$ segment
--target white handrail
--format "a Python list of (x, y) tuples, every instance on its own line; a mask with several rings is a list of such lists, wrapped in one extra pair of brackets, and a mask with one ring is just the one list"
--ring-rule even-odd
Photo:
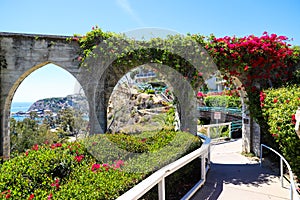
[(225, 123), (212, 124), (204, 125), (200, 125), (200, 127), (208, 128), (207, 129), (207, 136), (211, 138), (211, 133), (210, 128), (214, 127), (227, 126), (229, 127), (229, 138), (233, 137), (231, 135), (231, 126), (232, 122), (227, 122)]
[(201, 147), (185, 156), (166, 166), (157, 171), (129, 190), (121, 196), (116, 199), (119, 200), (135, 200), (141, 197), (157, 184), (158, 186), (159, 200), (165, 200), (165, 177), (173, 173), (190, 162), (199, 157), (201, 158), (201, 180), (181, 199), (187, 199), (191, 198), (194, 193), (203, 185), (206, 179), (206, 174), (209, 169), (210, 163), (210, 145), (211, 139), (199, 133), (197, 135), (205, 140), (201, 146)]
[(290, 199), (293, 200), (295, 195), (297, 200), (300, 200), (300, 198), (297, 192), (296, 185), (295, 185), (293, 173), (291, 168), (289, 164), (284, 157), (275, 150), (270, 147), (266, 146), (268, 145), (261, 144), (260, 157), (260, 166), (262, 166), (262, 161), (263, 147), (264, 147), (272, 151), (280, 157), (280, 173), (281, 187), (283, 187), (283, 162), (285, 163), (287, 167), (289, 172), (290, 182)]

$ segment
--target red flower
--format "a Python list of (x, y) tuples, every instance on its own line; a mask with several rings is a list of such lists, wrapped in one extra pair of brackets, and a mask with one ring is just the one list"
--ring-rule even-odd
[(289, 103), (291, 101), (288, 99), (287, 98), (286, 103)]
[(292, 120), (291, 118), (292, 124), (296, 124), (296, 121), (295, 114), (292, 114), (292, 118), (291, 116)]
[(52, 149), (54, 149), (58, 147), (61, 147), (63, 145), (60, 143), (53, 143), (51, 146)]
[[(1, 197), (2, 195), (5, 195), (5, 198), (8, 199), (11, 197), (11, 190), (6, 190), (6, 191), (4, 191), (1, 193)], [(6, 194), (6, 195), (5, 194)]]
[(261, 92), (260, 93), (260, 102), (263, 102), (266, 96), (265, 93)]
[(50, 193), (47, 198), (47, 200), (51, 200), (52, 196), (53, 197), (52, 193)]
[(249, 66), (245, 66), (244, 69), (244, 71), (247, 71), (249, 68)]
[(115, 161), (115, 166), (113, 167), (118, 168), (119, 168), (124, 165), (124, 161), (122, 160), (117, 160), (119, 161)]
[(203, 97), (205, 95), (201, 92), (198, 92), (197, 95), (197, 97)]
[(94, 171), (98, 170), (101, 166), (100, 164), (95, 163), (94, 165), (93, 163), (91, 170)]
[(28, 200), (32, 200), (34, 198), (34, 194), (30, 194), (30, 196)]
[(108, 171), (110, 167), (109, 164), (105, 163), (102, 165), (104, 167), (106, 171)]
[(278, 99), (276, 97), (273, 101), (273, 103), (277, 103), (278, 101)]
[(25, 154), (27, 157), (29, 152), (27, 151), (26, 151)]
[(60, 184), (59, 183), (59, 179), (58, 178), (54, 180), (56, 181), (50, 185), (53, 187), (56, 187), (56, 190), (59, 190)]
[(80, 162), (84, 157), (84, 155), (79, 155), (81, 156), (75, 156), (75, 159), (78, 161), (76, 162)]
[(32, 148), (32, 150), (38, 151), (39, 147), (38, 144), (35, 144)]

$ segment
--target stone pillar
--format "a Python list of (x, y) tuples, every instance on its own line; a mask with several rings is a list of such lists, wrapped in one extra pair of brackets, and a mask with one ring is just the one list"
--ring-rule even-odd
[(250, 118), (249, 113), (247, 106), (244, 102), (246, 101), (244, 100), (246, 99), (242, 98), (242, 152), (248, 153), (251, 152), (251, 139), (252, 141), (251, 134), (251, 123), (252, 119)]
[(10, 155), (10, 135), (9, 128), (10, 110), (10, 106), (6, 105), (5, 103), (5, 99), (2, 95), (1, 100), (1, 104), (0, 111), (1, 109), (0, 116), (0, 124), (1, 122), (0, 129), (0, 158), (2, 158), (5, 160), (9, 159)]
[(251, 152), (252, 152), (257, 156), (261, 155), (260, 154), (260, 147), (261, 141), (260, 126), (254, 121), (256, 120), (252, 120), (252, 131), (251, 129), (252, 135), (251, 133), (252, 137), (252, 141)]

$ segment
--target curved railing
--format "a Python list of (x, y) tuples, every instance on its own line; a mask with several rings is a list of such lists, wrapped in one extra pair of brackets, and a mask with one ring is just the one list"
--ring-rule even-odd
[(165, 200), (165, 178), (179, 169), (192, 161), (197, 158), (201, 157), (201, 179), (196, 184), (182, 199), (187, 199), (191, 198), (194, 193), (205, 183), (206, 179), (206, 174), (209, 169), (210, 165), (210, 145), (211, 141), (210, 138), (198, 133), (197, 135), (204, 140), (202, 146), (198, 149), (181, 158), (157, 171), (129, 190), (118, 198), (117, 200), (135, 200), (141, 197), (157, 184), (158, 186), (159, 200)]
[(275, 150), (270, 147), (267, 146), (263, 144), (261, 144), (260, 157), (260, 166), (262, 166), (262, 161), (263, 147), (268, 149), (270, 150), (280, 157), (280, 173), (281, 187), (283, 187), (283, 162), (284, 162), (288, 169), (289, 175), (290, 181), (289, 179), (290, 185), (290, 200), (300, 200), (297, 190), (296, 185), (294, 181), (294, 178), (293, 173), (289, 164), (284, 157)]
[(238, 108), (233, 108), (217, 107), (211, 107), (203, 106), (199, 106), (198, 109), (200, 111), (218, 112), (221, 112), (227, 114), (239, 116), (242, 116), (242, 110)]

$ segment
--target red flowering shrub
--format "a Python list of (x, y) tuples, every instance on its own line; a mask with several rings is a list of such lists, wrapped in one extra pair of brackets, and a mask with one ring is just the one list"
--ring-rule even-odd
[(269, 127), (269, 132), (276, 142), (279, 148), (283, 155), (287, 160), (298, 177), (300, 177), (300, 141), (295, 131), (295, 114), (297, 109), (300, 104), (299, 95), (300, 97), (300, 85), (296, 85), (292, 86), (284, 87), (277, 89), (270, 89), (264, 91), (264, 105), (265, 105), (262, 109), (263, 118), (267, 123)]

